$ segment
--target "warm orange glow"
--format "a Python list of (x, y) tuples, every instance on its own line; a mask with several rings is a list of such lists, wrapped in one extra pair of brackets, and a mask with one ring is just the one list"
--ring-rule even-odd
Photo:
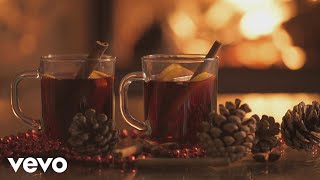
[(175, 35), (181, 38), (187, 38), (194, 35), (195, 31), (196, 31), (196, 27), (193, 21), (190, 16), (187, 15), (189, 14), (182, 12), (176, 12), (170, 17), (169, 18), (169, 25), (174, 33), (175, 33)]
[(245, 14), (242, 19), (240, 24), (240, 28), (243, 35), (249, 39), (255, 39), (263, 35), (267, 35), (271, 33), (281, 22), (281, 14), (277, 11), (273, 9), (263, 9), (265, 10), (261, 10), (251, 11)]
[(297, 70), (303, 67), (305, 63), (306, 59), (306, 56), (304, 52), (301, 48), (292, 46), (290, 47), (288, 47), (282, 51), (282, 56), (283, 62), (289, 69), (293, 70)]
[(282, 28), (277, 29), (272, 35), (272, 38), (273, 42), (278, 49), (281, 50), (286, 49), (287, 47), (292, 45), (292, 39), (288, 33), (287, 31)]
[(245, 103), (249, 104), (252, 109), (252, 113), (248, 114), (248, 118), (249, 117), (254, 114), (259, 114), (257, 115), (262, 116), (264, 114), (274, 117), (276, 121), (281, 123), (283, 117), (288, 109), (292, 109), (294, 105), (296, 105), (302, 101), (303, 101), (308, 104), (312, 103), (312, 101), (313, 101), (320, 98), (318, 94), (293, 93), (288, 94), (286, 93), (275, 93), (277, 94), (271, 93), (272, 94), (267, 93), (269, 94), (234, 94), (230, 95), (224, 94), (219, 96), (218, 99), (218, 103), (220, 104), (225, 102), (226, 101), (232, 101), (235, 97), (239, 98)]
[(187, 43), (185, 44), (181, 47), (185, 53), (192, 53), (196, 52), (202, 54), (206, 54), (207, 52), (210, 48), (211, 47), (211, 43), (205, 40), (199, 39), (193, 39), (191, 40)]
[[(280, 25), (295, 15), (295, 2), (288, 0), (217, 0), (210, 3), (208, 1), (208, 8), (204, 11), (198, 8), (200, 1), (188, 1), (184, 3), (176, 3), (176, 9), (168, 17), (168, 24), (173, 33), (168, 36), (172, 42), (174, 42), (178, 50), (184, 53), (206, 53), (212, 44), (213, 39), (218, 39), (227, 45), (229, 55), (222, 55), (234, 61), (225, 63), (225, 65), (238, 67), (245, 66), (251, 68), (268, 68), (273, 65), (278, 66), (286, 66), (290, 69), (295, 69), (303, 67), (305, 59), (302, 52), (296, 50), (292, 50), (292, 40), (290, 36)], [(289, 62), (287, 53), (289, 49), (299, 56)], [(284, 56), (287, 60), (282, 60)]]
[(308, 0), (308, 2), (313, 3), (319, 3), (320, 1), (318, 0)]
[(272, 4), (274, 0), (226, 0), (228, 1), (232, 4), (237, 8), (242, 11), (249, 11), (251, 10), (263, 8), (268, 6), (272, 5)]
[(207, 12), (206, 15), (205, 19), (207, 24), (214, 29), (219, 29), (225, 27), (229, 21), (230, 21), (233, 16), (235, 12), (235, 10), (229, 6), (231, 5), (225, 1), (218, 1), (218, 2), (212, 5)]
[(243, 43), (237, 47), (235, 52), (236, 54), (237, 59), (244, 65), (248, 67), (261, 68), (267, 68), (276, 63), (280, 58), (280, 56), (276, 48), (271, 41), (265, 41), (263, 42), (249, 42)]
[(37, 45), (37, 41), (35, 36), (31, 34), (26, 34), (24, 35), (23, 35), (19, 43), (20, 52), (24, 55), (29, 55), (35, 51)]

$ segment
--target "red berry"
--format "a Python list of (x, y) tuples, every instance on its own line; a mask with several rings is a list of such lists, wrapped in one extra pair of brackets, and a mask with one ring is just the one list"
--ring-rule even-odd
[(85, 156), (83, 159), (83, 160), (88, 162), (92, 160), (91, 156)]
[(140, 133), (138, 130), (135, 129), (131, 131), (131, 138), (133, 138), (134, 139), (138, 137)]
[(81, 160), (81, 156), (77, 155), (76, 156), (72, 156), (72, 159), (79, 161)]
[(102, 159), (101, 156), (97, 156), (94, 158), (95, 162), (100, 163), (101, 163)]
[(113, 159), (113, 157), (110, 153), (107, 157), (109, 160)]
[(129, 135), (129, 134), (128, 130), (124, 129), (120, 132), (120, 137), (123, 139), (128, 137)]
[(135, 161), (136, 159), (137, 158), (133, 155), (131, 156), (130, 156), (129, 160), (131, 161)]
[(5, 150), (3, 153), (4, 156), (7, 157), (12, 157), (13, 153), (13, 152), (9, 150)]
[(30, 133), (26, 132), (28, 133), (25, 133), (25, 138), (28, 139), (31, 137), (32, 137)]

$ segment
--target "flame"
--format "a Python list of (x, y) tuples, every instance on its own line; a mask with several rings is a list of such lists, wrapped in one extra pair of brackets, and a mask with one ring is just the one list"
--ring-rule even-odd
[(258, 41), (254, 41), (250, 42), (245, 42), (236, 47), (236, 49), (235, 53), (237, 58), (241, 63), (242, 64), (248, 67), (263, 68), (267, 68), (273, 64), (274, 64), (280, 59), (279, 54), (276, 48), (271, 41), (262, 41), (264, 42)]
[(301, 48), (295, 47), (289, 34), (280, 25), (295, 15), (295, 2), (291, 0), (217, 0), (208, 6), (207, 10), (203, 12), (198, 9), (199, 1), (188, 1), (188, 6), (183, 3), (177, 3), (178, 9), (168, 16), (168, 24), (174, 35), (170, 36), (178, 49), (185, 53), (206, 53), (210, 47), (214, 37), (220, 40), (226, 45), (230, 44), (228, 53), (231, 52), (229, 56), (230, 59), (234, 58), (233, 65), (238, 66), (244, 66), (252, 68), (267, 68), (273, 65), (284, 66), (292, 70), (302, 68), (306, 60), (305, 53)]
[(287, 48), (282, 51), (282, 58), (283, 62), (289, 69), (293, 70), (297, 70), (303, 67), (306, 61), (306, 56), (304, 51), (300, 48), (295, 46), (292, 46)]
[(303, 67), (306, 61), (306, 55), (303, 49), (299, 48), (300, 47), (293, 46), (293, 42), (292, 39), (289, 34), (285, 30), (281, 28), (276, 31), (272, 34), (273, 41), (275, 45), (279, 50), (281, 53), (282, 60), (285, 66), (291, 70), (297, 70)]
[(292, 46), (293, 42), (292, 38), (291, 37), (286, 30), (282, 28), (279, 28), (272, 33), (272, 38), (273, 42), (275, 45), (279, 50), (283, 50), (290, 46)]
[(196, 30), (196, 28), (195, 24), (191, 18), (187, 13), (181, 12), (176, 12), (170, 17), (168, 23), (172, 30), (175, 34), (177, 36), (184, 39), (194, 35)]
[(240, 23), (240, 28), (242, 33), (246, 38), (251, 39), (255, 39), (261, 36), (270, 34), (281, 22), (282, 20), (281, 14), (278, 11), (270, 9), (263, 9), (265, 10), (261, 10), (251, 11), (245, 14), (242, 19)]
[(274, 4), (274, 0), (226, 0), (228, 1), (235, 7), (239, 9), (240, 11), (247, 12), (253, 10), (260, 9), (271, 6)]
[(185, 53), (191, 53), (189, 54), (196, 52), (202, 54), (206, 54), (209, 49), (210, 49), (211, 45), (211, 43), (205, 40), (201, 39), (193, 39), (188, 42), (182, 47), (181, 47)]
[(207, 12), (205, 16), (205, 20), (208, 25), (214, 29), (219, 29), (225, 27), (227, 24), (231, 19), (235, 13), (235, 9), (234, 8), (230, 8), (230, 4), (225, 1), (218, 1), (218, 2), (212, 5), (211, 6)]

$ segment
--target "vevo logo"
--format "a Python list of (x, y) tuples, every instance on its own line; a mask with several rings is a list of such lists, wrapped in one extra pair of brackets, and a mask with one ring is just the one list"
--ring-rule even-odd
[[(23, 168), (26, 172), (30, 173), (34, 173), (38, 168), (38, 164), (42, 168), (43, 172), (46, 172), (50, 164), (51, 164), (52, 169), (57, 173), (63, 173), (67, 168), (67, 162), (64, 158), (60, 157), (54, 158), (56, 159), (50, 158), (46, 158), (48, 159), (44, 162), (45, 161), (41, 158), (35, 158), (29, 157), (25, 159), (23, 158), (19, 158), (16, 163), (15, 160), (12, 158), (8, 158), (8, 160), (10, 163), (14, 171), (17, 172), (22, 163), (23, 164)], [(58, 164), (60, 164), (59, 166), (58, 168)]]

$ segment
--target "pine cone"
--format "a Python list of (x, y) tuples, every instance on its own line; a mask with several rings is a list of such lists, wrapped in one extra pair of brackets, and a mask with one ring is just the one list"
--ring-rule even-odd
[(104, 154), (108, 153), (108, 152), (112, 151), (115, 145), (118, 141), (118, 132), (115, 130), (113, 121), (104, 114), (100, 114), (96, 115), (96, 111), (93, 109), (88, 109), (83, 116), (82, 112), (77, 114), (73, 117), (73, 120), (69, 128), (70, 137), (68, 141), (72, 148), (80, 153), (93, 155)]
[(302, 150), (312, 150), (312, 147), (319, 145), (320, 141), (320, 104), (314, 100), (311, 105), (307, 105), (303, 102), (299, 103), (298, 105), (294, 106), (293, 110), (288, 110), (282, 120), (281, 127), (281, 133), (284, 140), (287, 145), (295, 149)]
[(203, 146), (203, 148), (207, 151), (207, 155), (211, 157), (222, 157), (220, 156), (229, 157), (231, 161), (234, 161), (240, 159), (245, 156), (252, 148), (255, 136), (256, 126), (256, 122), (255, 118), (245, 118), (246, 113), (251, 112), (251, 110), (247, 104), (240, 105), (241, 101), (242, 100), (236, 99), (235, 103), (231, 102), (226, 102), (225, 106), (219, 105), (220, 114), (213, 112), (210, 113), (210, 118), (211, 124), (206, 121), (202, 122), (202, 131), (199, 135), (200, 142)]
[(255, 135), (255, 140), (254, 145), (252, 149), (252, 153), (264, 153), (269, 152), (273, 149), (279, 145), (279, 141), (277, 137), (276, 137), (280, 132), (280, 124), (275, 122), (274, 118), (270, 116), (263, 115), (261, 119), (260, 119), (258, 115), (253, 115), (252, 117), (256, 120), (257, 124), (256, 123), (257, 127)]

